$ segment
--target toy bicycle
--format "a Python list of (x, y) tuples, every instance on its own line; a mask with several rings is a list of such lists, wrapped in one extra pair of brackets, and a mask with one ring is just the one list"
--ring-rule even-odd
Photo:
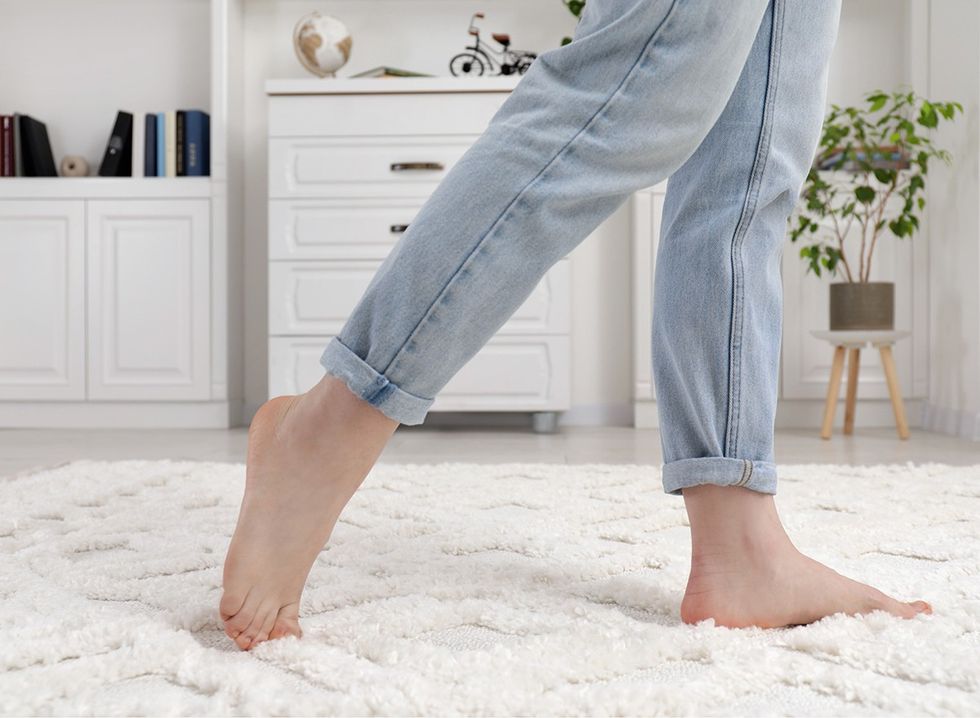
[(510, 46), (510, 36), (502, 33), (492, 33), (491, 37), (502, 47), (499, 51), (495, 50), (486, 43), (481, 41), (480, 33), (475, 21), (485, 17), (481, 11), (472, 16), (467, 32), (475, 38), (473, 45), (465, 47), (465, 51), (453, 57), (450, 62), (450, 71), (455, 76), (477, 76), (487, 74), (496, 70), (498, 75), (524, 74), (537, 55), (532, 52), (512, 50)]

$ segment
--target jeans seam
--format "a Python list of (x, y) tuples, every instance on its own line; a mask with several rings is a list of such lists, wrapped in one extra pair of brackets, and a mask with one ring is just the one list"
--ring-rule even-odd
[(437, 307), (448, 293), (449, 288), (483, 248), (486, 242), (502, 224), (513, 209), (530, 189), (569, 149), (571, 145), (589, 129), (600, 115), (620, 93), (622, 89), (634, 74), (662, 29), (671, 18), (679, 0), (673, 0), (661, 22), (654, 28), (627, 72), (615, 88), (577, 132), (572, 135), (557, 151), (553, 157), (520, 189), (490, 225), (487, 231), (474, 246), (446, 282), (405, 340), (381, 373), (385, 375), (394, 370), (398, 362)]
[(771, 135), (773, 108), (778, 81), (779, 62), (782, 34), (783, 0), (773, 0), (772, 33), (770, 41), (770, 56), (762, 122), (757, 150), (743, 208), (733, 237), (731, 250), (732, 288), (728, 383), (729, 389), (727, 422), (724, 455), (734, 457), (738, 452), (738, 428), (741, 404), (740, 375), (742, 360), (742, 345), (744, 272), (740, 249), (748, 229), (755, 217), (760, 186), (769, 157), (769, 140)]

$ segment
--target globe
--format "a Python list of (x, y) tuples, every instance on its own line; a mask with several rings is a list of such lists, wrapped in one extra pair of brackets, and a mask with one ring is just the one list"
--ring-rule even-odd
[(352, 43), (352, 39), (346, 26), (339, 19), (329, 16), (324, 16), (317, 12), (313, 12), (299, 19), (294, 30), (293, 39), (295, 52), (301, 64), (309, 71), (319, 77), (332, 77), (349, 59)]

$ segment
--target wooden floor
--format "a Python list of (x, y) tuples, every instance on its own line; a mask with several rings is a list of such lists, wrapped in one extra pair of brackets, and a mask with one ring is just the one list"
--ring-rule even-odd
[[(452, 461), (476, 462), (619, 463), (658, 464), (661, 460), (660, 439), (657, 431), (617, 427), (569, 428), (552, 435), (539, 435), (523, 429), (478, 429), (403, 427), (397, 431), (382, 457), (382, 461), (422, 463)], [(58, 430), (14, 429), (0, 430), (0, 477), (79, 459), (183, 459), (244, 462), (247, 428), (225, 430)], [(893, 429), (864, 429), (849, 437), (838, 434), (828, 441), (820, 440), (817, 430), (780, 430), (776, 436), (776, 458), (781, 463), (841, 463), (860, 464), (926, 462), (957, 464), (980, 464), (980, 443), (914, 430), (909, 441), (899, 441)]]

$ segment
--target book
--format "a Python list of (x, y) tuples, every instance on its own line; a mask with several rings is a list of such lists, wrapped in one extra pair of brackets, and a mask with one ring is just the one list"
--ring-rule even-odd
[(156, 160), (157, 176), (162, 177), (166, 176), (166, 164), (165, 141), (166, 134), (165, 127), (165, 113), (156, 113), (157, 124), (156, 135), (157, 141)]
[(24, 176), (33, 177), (53, 177), (57, 175), (50, 143), (45, 124), (27, 115), (18, 115), (21, 139), (21, 149), (23, 156)]
[(115, 120), (98, 173), (99, 176), (113, 177), (132, 176), (132, 148), (133, 114), (123, 111), (118, 111)]
[(185, 114), (185, 127), (184, 132), (185, 144), (184, 149), (185, 155), (183, 164), (186, 176), (210, 176), (210, 119), (208, 114), (200, 110), (187, 110)]
[(157, 174), (157, 165), (156, 161), (157, 143), (156, 139), (157, 119), (156, 114), (150, 113), (145, 114), (144, 131), (144, 177), (155, 177)]
[(0, 115), (0, 177), (11, 177), (15, 176), (14, 165), (14, 148), (13, 125), (13, 117), (9, 115)]
[(19, 118), (19, 114), (15, 112), (13, 123), (15, 166), (15, 176), (20, 177), (24, 176), (22, 143)]
[(175, 111), (167, 111), (165, 115), (165, 177), (176, 177), (176, 115)]
[(175, 172), (176, 176), (186, 176), (185, 165), (185, 111), (177, 109), (175, 117)]
[(145, 141), (144, 138), (145, 125), (142, 113), (134, 113), (133, 118), (131, 138), (130, 147), (131, 145), (131, 173), (133, 177), (143, 176), (143, 160), (142, 153)]
[(385, 66), (380, 66), (349, 76), (353, 78), (398, 77), (434, 77), (432, 75), (421, 73)]

